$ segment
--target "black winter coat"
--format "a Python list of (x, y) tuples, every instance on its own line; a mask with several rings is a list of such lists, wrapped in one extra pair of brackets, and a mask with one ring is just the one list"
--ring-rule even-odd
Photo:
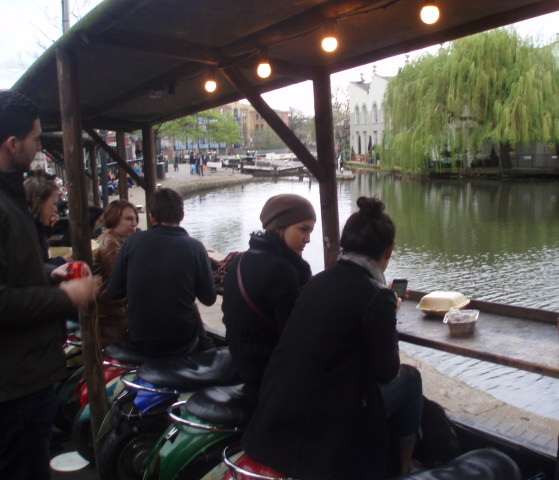
[(62, 349), (60, 324), (58, 320), (76, 315), (76, 310), (66, 293), (51, 284), (46, 272), (35, 226), (26, 206), (22, 172), (0, 172), (0, 402), (19, 398), (37, 392), (58, 381), (65, 374), (65, 357)]
[(242, 256), (241, 275), (245, 289), (252, 300), (267, 316), (271, 322), (262, 319), (247, 303), (242, 296), (237, 279), (237, 266), (241, 256), (234, 259), (224, 280), (224, 289), (222, 307), (224, 323), (226, 327), (226, 338), (233, 358), (245, 387), (245, 392), (255, 400), (265, 368), (303, 285), (309, 280), (311, 273), (309, 264), (287, 246), (275, 232), (258, 233), (251, 234), (250, 247)]
[(358, 265), (340, 260), (336, 265), (317, 275), (305, 286), (288, 321), (278, 345), (273, 353), (263, 380), (257, 408), (243, 437), (243, 446), (249, 455), (291, 477), (307, 480), (373, 480), (384, 476), (385, 417), (383, 403), (378, 383), (388, 382), (397, 375), (399, 364), (396, 325), (396, 298), (392, 291), (375, 281), (368, 271)]

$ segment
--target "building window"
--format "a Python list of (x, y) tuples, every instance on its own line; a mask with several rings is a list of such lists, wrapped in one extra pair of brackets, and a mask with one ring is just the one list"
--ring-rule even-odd
[(357, 136), (357, 152), (360, 156), (362, 154), (361, 139), (361, 137), (358, 133)]

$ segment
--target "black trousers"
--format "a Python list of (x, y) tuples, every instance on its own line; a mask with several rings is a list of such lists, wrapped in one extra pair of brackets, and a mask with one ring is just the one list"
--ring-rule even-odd
[(0, 479), (19, 480), (50, 480), (50, 454), (49, 450), (51, 434), (56, 412), (56, 400), (54, 390), (52, 386), (24, 397), (0, 403)]

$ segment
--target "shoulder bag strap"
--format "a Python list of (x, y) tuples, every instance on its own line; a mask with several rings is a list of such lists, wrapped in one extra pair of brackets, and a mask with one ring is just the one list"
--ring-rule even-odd
[(267, 323), (275, 330), (277, 330), (277, 327), (270, 317), (259, 307), (258, 307), (247, 293), (243, 283), (240, 268), (244, 253), (240, 255), (239, 261), (237, 265), (237, 279), (240, 291), (244, 299), (251, 309), (263, 320)]

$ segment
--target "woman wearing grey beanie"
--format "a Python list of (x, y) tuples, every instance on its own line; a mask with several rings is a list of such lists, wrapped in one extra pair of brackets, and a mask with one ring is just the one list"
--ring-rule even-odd
[(226, 339), (244, 385), (245, 393), (255, 404), (265, 368), (302, 287), (311, 277), (310, 266), (301, 256), (315, 225), (316, 215), (312, 205), (306, 198), (293, 194), (281, 194), (270, 198), (264, 205), (260, 215), (263, 231), (251, 233), (248, 250), (234, 259), (225, 278), (222, 308), (224, 316), (223, 321), (226, 327)]

